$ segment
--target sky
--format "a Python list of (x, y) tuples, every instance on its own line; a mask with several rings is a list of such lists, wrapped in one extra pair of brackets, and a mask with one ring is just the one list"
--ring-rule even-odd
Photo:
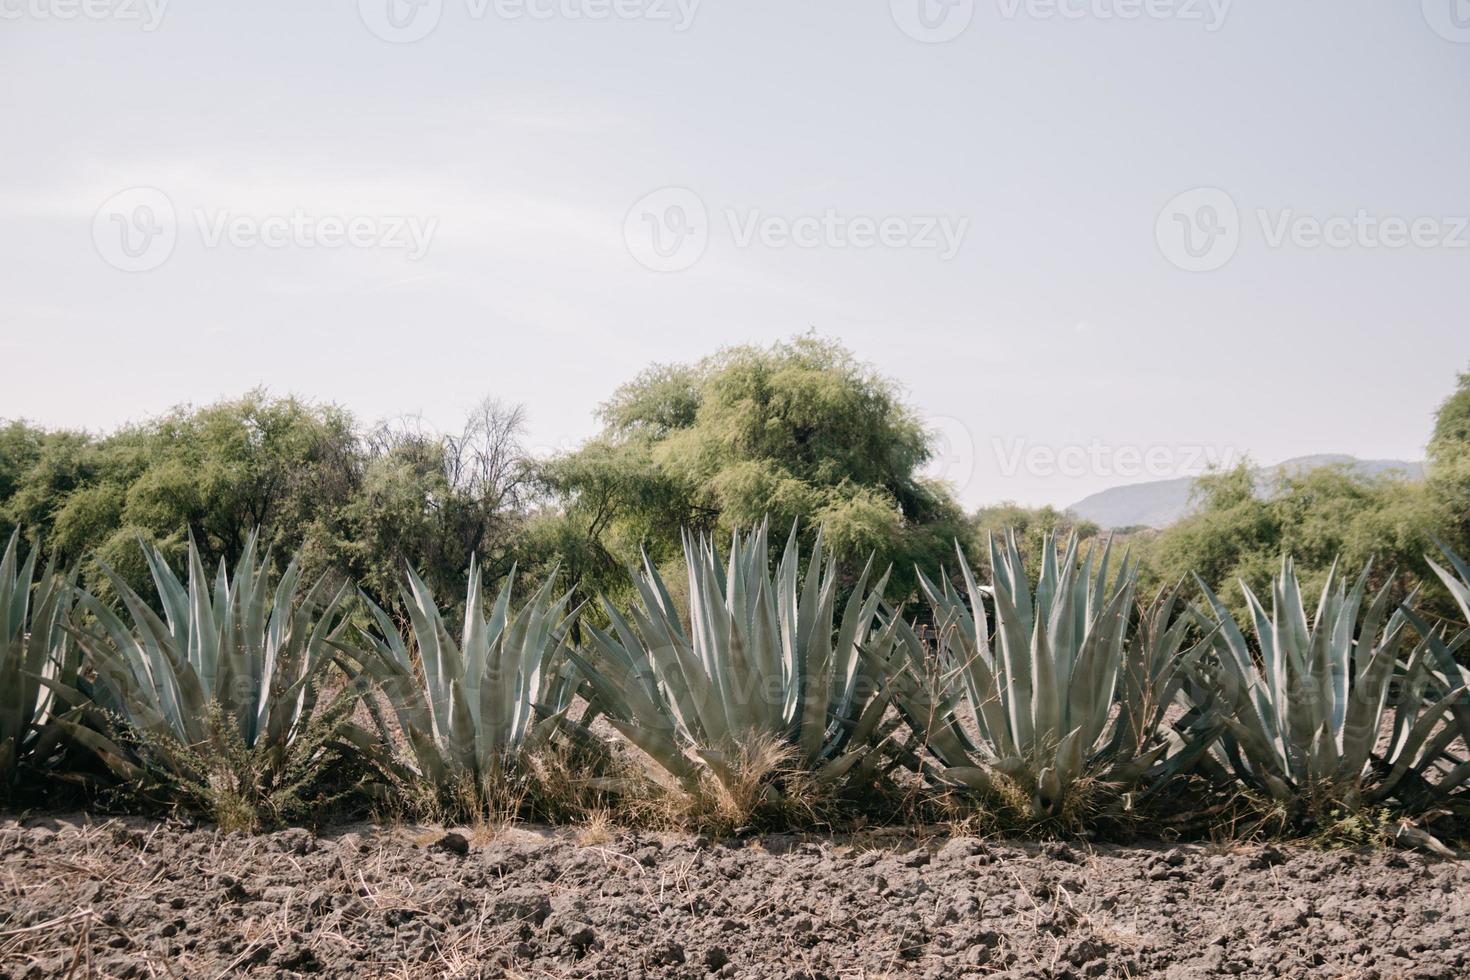
[(596, 406), (653, 362), (691, 362), (733, 343), (769, 343), (812, 330), (841, 342), (896, 383), (937, 436), (933, 475), (949, 480), (969, 507), (1002, 500), (1064, 506), (1104, 487), (1189, 474), (1246, 456), (1264, 464), (1315, 452), (1419, 460), (1435, 408), (1470, 364), (1470, 0), (321, 0), (227, 4), (161, 0), (0, 0), (0, 417), (97, 430), (262, 387), (349, 408), (364, 422), (411, 414), (450, 431), (486, 396), (524, 405), (535, 452), (568, 450), (597, 431)]

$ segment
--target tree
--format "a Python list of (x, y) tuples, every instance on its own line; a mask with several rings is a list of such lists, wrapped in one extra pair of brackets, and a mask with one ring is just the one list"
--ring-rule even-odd
[[(320, 516), (345, 503), (356, 481), (356, 436), (351, 416), (334, 406), (318, 407), (293, 399), (274, 399), (257, 390), (241, 398), (197, 409), (178, 408), (156, 420), (129, 426), (103, 437), (77, 432), (42, 432), (11, 422), (0, 445), (0, 489), (10, 490), (0, 501), (5, 525), (22, 525), (58, 559), (67, 564), (98, 558), (119, 570), (133, 586), (148, 592), (150, 580), (138, 544), (140, 538), (176, 556), (192, 534), (207, 562), (237, 558), (250, 531), (261, 528), (262, 544), (275, 548), (280, 562), (303, 545)], [(102, 584), (89, 565), (89, 580), (100, 588)]]
[(726, 349), (693, 365), (657, 365), (617, 391), (600, 412), (604, 432), (579, 450), (545, 463), (541, 482), (561, 511), (538, 522), (547, 541), (579, 538), (582, 544), (569, 550), (589, 558), (582, 570), (594, 588), (608, 588), (643, 547), (657, 563), (678, 561), (679, 527), (728, 533), (768, 518), (779, 530), (797, 521), (808, 538), (821, 526), (829, 546), (850, 563), (876, 552), (880, 563), (894, 563), (897, 583), (911, 583), (914, 562), (934, 565), (964, 530), (962, 515), (945, 487), (924, 480), (917, 471), (930, 457), (929, 436), (894, 384), (859, 362), (840, 345), (808, 335), (767, 348), (746, 346)]
[(1390, 475), (1372, 476), (1353, 471), (1348, 465), (1332, 465), (1278, 478), (1271, 488), (1260, 483), (1246, 461), (1232, 469), (1208, 474), (1196, 481), (1196, 512), (1158, 535), (1145, 549), (1150, 585), (1191, 585), (1192, 574), (1198, 574), (1238, 616), (1247, 617), (1248, 608), (1237, 584), (1243, 581), (1264, 600), (1283, 555), (1292, 555), (1304, 588), (1315, 589), (1322, 585), (1335, 561), (1354, 575), (1372, 558), (1375, 586), (1396, 575), (1397, 594), (1404, 597), (1416, 583), (1424, 582), (1431, 606), (1437, 610), (1444, 594), (1427, 579), (1424, 556), (1433, 546), (1434, 512), (1422, 483)]
[(1435, 504), (1442, 512), (1444, 535), (1461, 554), (1470, 553), (1470, 372), (1458, 374), (1456, 390), (1438, 407), (1432, 434), (1427, 448), (1428, 466), (1426, 477)]
[(979, 508), (971, 519), (971, 532), (968, 548), (975, 567), (989, 569), (990, 559), (987, 541), (993, 536), (1000, 543), (1008, 530), (1014, 532), (1027, 574), (1034, 581), (1039, 574), (1043, 542), (1047, 535), (1063, 540), (1073, 536), (1089, 545), (1096, 543), (1101, 530), (1096, 523), (1079, 517), (1070, 511), (1061, 511), (1049, 505), (1038, 508), (1028, 508), (1012, 502)]
[(478, 555), (487, 584), (505, 575), (511, 568), (531, 489), (527, 456), (520, 441), (525, 416), (521, 408), (486, 399), (474, 411), (458, 435), (442, 435), (426, 428), (419, 419), (402, 419), (376, 426), (364, 439), (357, 482), (338, 508), (321, 516), (318, 529), (306, 542), (322, 563), (351, 576), (382, 605), (396, 606), (405, 567), (412, 566), (437, 595), (460, 603), (472, 558)]

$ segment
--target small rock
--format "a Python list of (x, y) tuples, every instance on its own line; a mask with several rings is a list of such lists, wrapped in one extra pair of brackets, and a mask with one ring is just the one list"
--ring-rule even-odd
[(596, 934), (592, 927), (583, 922), (569, 921), (561, 924), (559, 930), (570, 946), (579, 951), (584, 951), (592, 946), (596, 940)]
[(215, 883), (225, 898), (232, 901), (239, 902), (253, 901), (255, 897), (237, 877), (227, 874), (221, 874), (216, 877)]
[(1270, 920), (1269, 933), (1273, 935), (1279, 935), (1299, 928), (1307, 923), (1307, 916), (1300, 910), (1294, 907), (1286, 907), (1278, 909), (1272, 913)]
[(288, 941), (277, 948), (271, 955), (269, 960), (270, 964), (282, 970), (300, 972), (315, 972), (320, 966), (312, 949), (299, 941)]
[(669, 966), (685, 963), (685, 950), (678, 944), (670, 940), (655, 944), (650, 950), (650, 962), (656, 965)]
[(120, 845), (137, 848), (141, 848), (145, 842), (144, 835), (135, 829), (121, 826), (112, 827), (111, 835), (114, 842)]
[(1051, 842), (1043, 845), (1040, 852), (1043, 857), (1067, 863), (1081, 863), (1080, 859), (1074, 850), (1066, 844), (1061, 842)]
[(1281, 850), (1271, 845), (1267, 845), (1261, 848), (1246, 866), (1252, 870), (1259, 870), (1274, 867), (1286, 862), (1289, 858)]
[(961, 861), (967, 858), (986, 853), (985, 845), (977, 839), (968, 837), (958, 837), (950, 840), (939, 850), (935, 856), (936, 860), (943, 862)]
[(551, 913), (551, 904), (546, 895), (536, 889), (528, 887), (517, 887), (507, 891), (495, 899), (492, 906), (493, 913), (502, 920), (528, 921), (537, 926), (541, 925)]
[(288, 828), (271, 835), (271, 846), (279, 852), (301, 856), (311, 852), (315, 847), (315, 837), (311, 832), (303, 828)]
[(456, 832), (446, 832), (430, 846), (435, 849), (461, 856), (469, 854), (470, 847), (468, 839), (464, 836)]
[(928, 865), (931, 860), (930, 852), (921, 848), (916, 848), (897, 857), (897, 864), (902, 867), (917, 868)]

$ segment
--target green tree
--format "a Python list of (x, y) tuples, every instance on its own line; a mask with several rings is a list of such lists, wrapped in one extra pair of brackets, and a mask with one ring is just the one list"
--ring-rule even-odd
[(1442, 513), (1444, 537), (1462, 554), (1470, 553), (1470, 372), (1458, 374), (1456, 390), (1438, 407), (1432, 434), (1427, 448), (1428, 464), (1426, 479), (1435, 505)]
[(49, 432), (15, 421), (0, 427), (0, 531), (20, 525), (64, 563), (82, 562), (90, 586), (109, 591), (91, 560), (100, 559), (119, 571), (140, 593), (151, 594), (151, 583), (139, 539), (179, 558), (192, 534), (205, 561), (236, 560), (253, 528), (280, 564), (299, 551), (309, 574), (335, 572), (361, 582), (382, 604), (393, 606), (405, 565), (413, 565), (441, 595), (461, 594), (472, 554), (480, 555), (490, 580), (509, 570), (529, 494), (528, 469), (519, 438), (523, 413), (487, 400), (456, 435), (439, 435), (411, 422), (385, 424), (363, 433), (346, 410), (256, 392), (200, 408), (185, 407), (104, 436), (66, 431)]
[(974, 567), (989, 569), (989, 554), (987, 542), (992, 534), (998, 542), (1007, 531), (1014, 532), (1027, 574), (1034, 580), (1039, 575), (1043, 541), (1048, 534), (1059, 540), (1076, 536), (1081, 543), (1095, 544), (1100, 534), (1099, 526), (1068, 511), (1059, 510), (1049, 505), (1038, 508), (1027, 508), (1012, 501), (977, 509), (970, 521), (971, 531), (968, 549)]
[(1240, 617), (1248, 612), (1238, 584), (1243, 581), (1263, 599), (1285, 553), (1292, 556), (1305, 589), (1321, 587), (1335, 560), (1354, 575), (1370, 558), (1375, 561), (1374, 582), (1379, 585), (1395, 572), (1400, 596), (1422, 581), (1435, 608), (1443, 595), (1424, 578), (1435, 525), (1434, 510), (1422, 483), (1390, 475), (1369, 476), (1341, 464), (1278, 477), (1272, 487), (1263, 487), (1246, 461), (1234, 468), (1206, 475), (1195, 484), (1196, 512), (1158, 535), (1145, 550), (1151, 585), (1171, 585), (1181, 581), (1190, 586), (1191, 573), (1197, 573)]
[(0, 489), (9, 488), (0, 505), (6, 526), (22, 525), (65, 564), (100, 557), (146, 591), (148, 579), (138, 542), (140, 538), (176, 554), (192, 533), (207, 561), (236, 558), (252, 528), (261, 528), (263, 543), (278, 550), (278, 559), (302, 546), (320, 515), (346, 501), (355, 482), (356, 438), (351, 417), (337, 408), (312, 406), (294, 399), (272, 399), (259, 391), (200, 409), (179, 408), (154, 421), (126, 427), (106, 437), (74, 432), (40, 433), (14, 422), (0, 446)]
[(560, 508), (556, 516), (539, 519), (535, 533), (560, 543), (582, 558), (581, 577), (591, 588), (610, 589), (642, 547), (658, 562), (677, 561), (680, 526), (727, 533), (769, 518), (778, 530), (797, 521), (809, 537), (820, 526), (833, 549), (850, 563), (876, 551), (880, 561), (893, 563), (900, 588), (911, 582), (914, 562), (934, 566), (965, 530), (962, 515), (945, 487), (923, 479), (918, 471), (930, 457), (929, 436), (894, 384), (861, 363), (840, 345), (808, 335), (766, 348), (746, 346), (726, 349), (693, 365), (657, 365), (617, 391), (600, 412), (604, 432), (581, 449), (548, 462), (541, 470), (541, 482)]
[(358, 480), (340, 506), (320, 516), (314, 533), (307, 538), (309, 553), (321, 563), (351, 576), (383, 606), (396, 606), (405, 567), (411, 565), (438, 596), (460, 603), (472, 558), (478, 555), (487, 584), (510, 572), (531, 491), (529, 463), (520, 441), (523, 411), (488, 399), (472, 413), (459, 435), (441, 435), (410, 419), (378, 426), (365, 437)]

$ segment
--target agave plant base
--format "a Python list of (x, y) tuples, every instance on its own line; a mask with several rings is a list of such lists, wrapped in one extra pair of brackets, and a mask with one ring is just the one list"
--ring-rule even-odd
[(169, 737), (139, 729), (120, 728), (115, 745), (139, 762), (131, 779), (112, 790), (149, 807), (196, 816), (227, 830), (256, 832), (294, 824), (316, 824), (358, 812), (363, 789), (382, 775), (372, 759), (341, 739), (346, 717), (353, 705), (351, 698), (339, 698), (308, 721), (299, 734), (290, 741), (246, 746), (219, 702), (208, 704), (202, 722), (208, 737), (195, 745), (185, 745)]
[(1048, 793), (1023, 775), (1016, 776), (972, 770), (968, 773), (952, 771), (948, 774), (953, 782), (940, 796), (940, 806), (943, 811), (961, 819), (977, 819), (1003, 832), (1021, 832), (1037, 829), (1065, 832), (1077, 832), (1094, 825), (1108, 814), (1121, 814), (1126, 806), (1128, 787), (1083, 773), (1071, 781), (1064, 791)]

